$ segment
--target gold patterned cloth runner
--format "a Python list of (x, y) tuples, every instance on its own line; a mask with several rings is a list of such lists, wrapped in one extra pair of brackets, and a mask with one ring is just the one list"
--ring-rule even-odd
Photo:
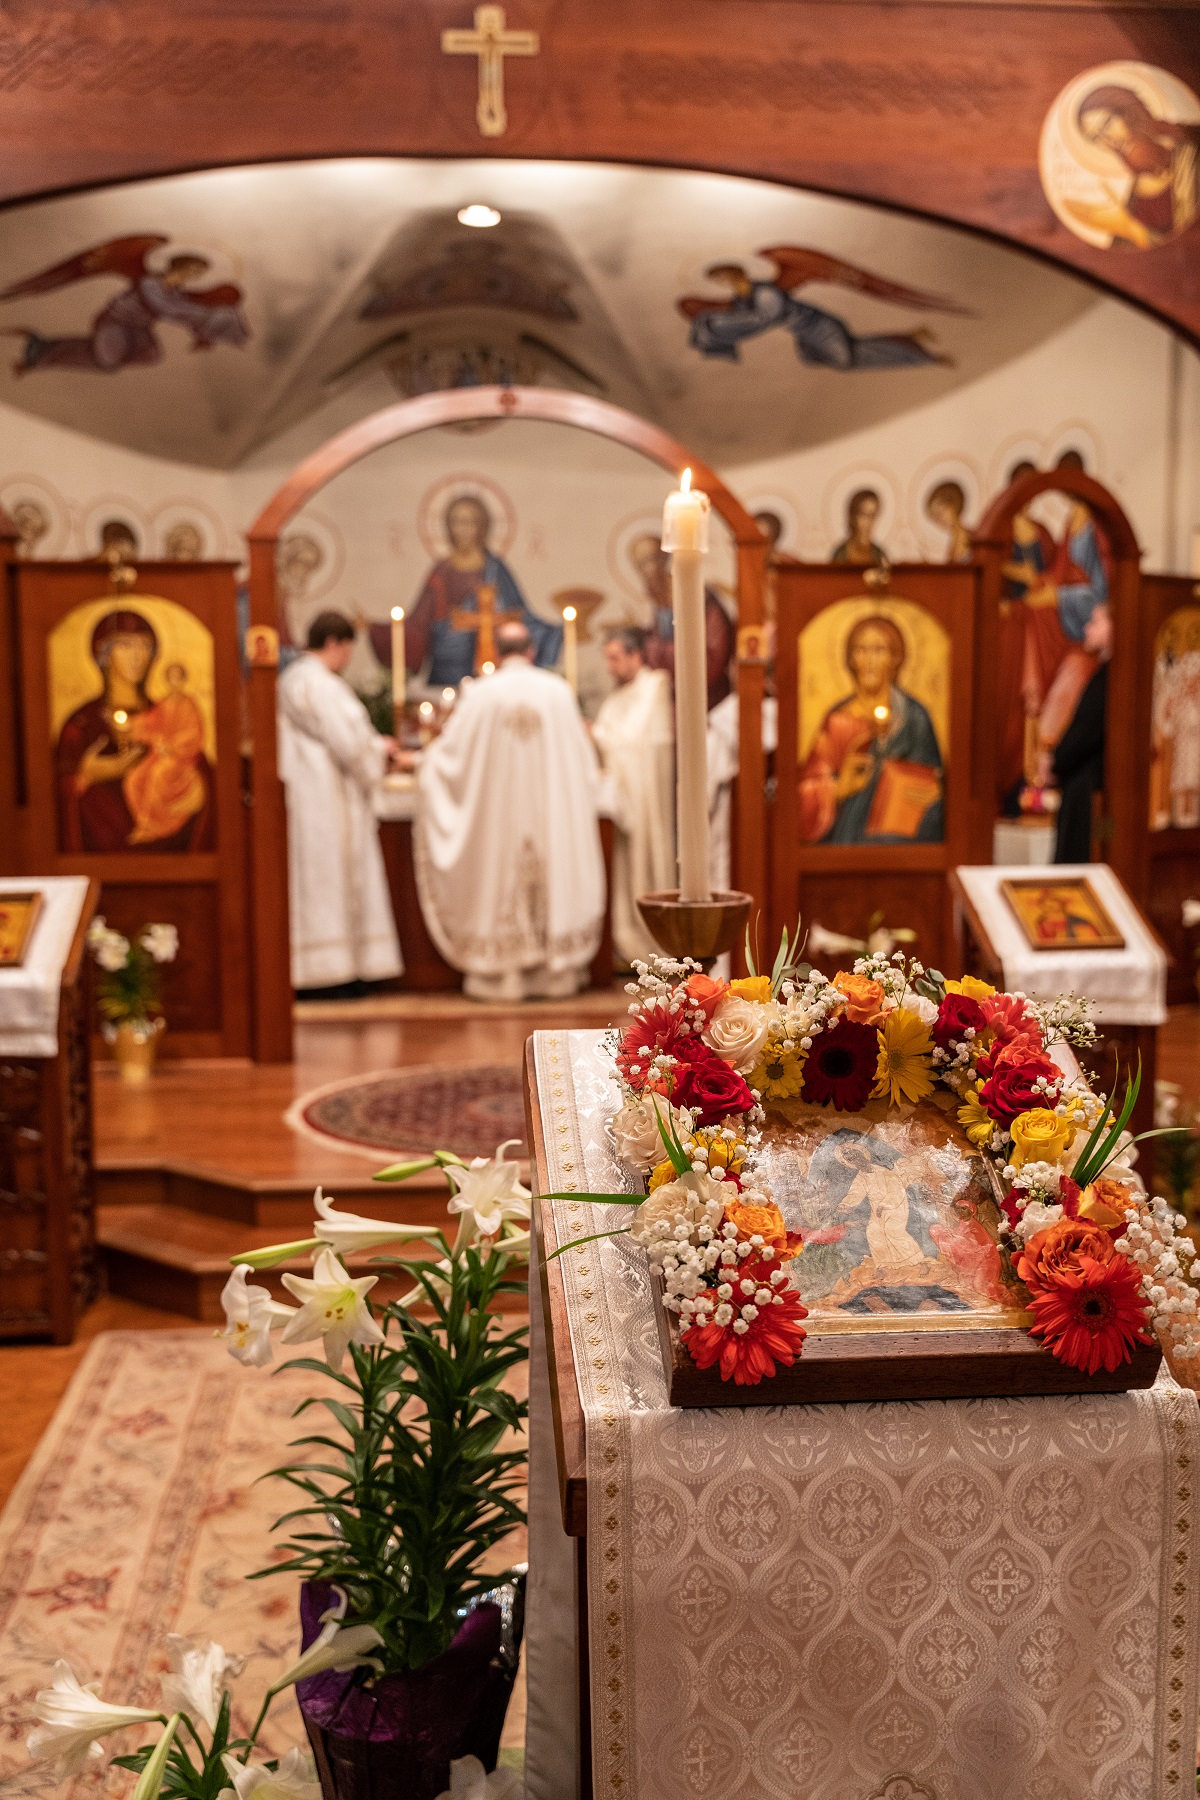
[[(1156, 1800), (1193, 1791), (1200, 1675), (1200, 1541), (1192, 1488), (1200, 1457), (1200, 1410), (1165, 1374), (1151, 1391), (1122, 1395), (679, 1411), (668, 1406), (645, 1256), (624, 1236), (569, 1251), (559, 1259), (587, 1428), (588, 1570), (594, 1792), (627, 1800), (676, 1800), (687, 1794), (761, 1800), (993, 1800)], [(552, 1191), (617, 1192), (631, 1185), (614, 1152), (607, 1124), (619, 1101), (600, 1032), (536, 1033), (535, 1057)], [(569, 1200), (552, 1202), (552, 1233), (561, 1244), (620, 1220)]]

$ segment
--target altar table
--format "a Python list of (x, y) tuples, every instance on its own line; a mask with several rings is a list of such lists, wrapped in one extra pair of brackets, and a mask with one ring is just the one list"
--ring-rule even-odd
[[(643, 1253), (625, 1236), (587, 1244), (547, 1263), (547, 1249), (625, 1221), (618, 1210), (546, 1198), (535, 1203), (539, 1280), (532, 1280), (528, 1800), (618, 1795), (624, 1800), (899, 1800), (1156, 1800), (1193, 1791), (1200, 1664), (1200, 1520), (1193, 1499), (1200, 1449), (1198, 1403), (1166, 1376), (1149, 1392), (1122, 1395), (679, 1411), (668, 1406)], [(537, 1032), (528, 1046), (529, 1131), (538, 1194), (629, 1191), (606, 1127), (617, 1097), (601, 1032)]]

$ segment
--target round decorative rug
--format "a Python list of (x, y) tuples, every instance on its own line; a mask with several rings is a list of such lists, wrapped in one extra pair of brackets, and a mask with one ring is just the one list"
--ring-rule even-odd
[(438, 1149), (451, 1150), (465, 1159), (491, 1155), (504, 1140), (519, 1140), (511, 1156), (526, 1157), (522, 1077), (518, 1068), (497, 1065), (455, 1066), (428, 1065), (350, 1078), (300, 1096), (286, 1115), (288, 1124), (324, 1141), (369, 1155), (429, 1154)]

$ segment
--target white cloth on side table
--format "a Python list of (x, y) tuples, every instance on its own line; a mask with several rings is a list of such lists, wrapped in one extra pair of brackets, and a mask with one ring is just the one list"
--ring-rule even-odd
[(62, 974), (86, 898), (89, 878), (84, 876), (0, 878), (0, 899), (6, 894), (40, 891), (43, 899), (21, 967), (0, 969), (0, 1055), (23, 1057), (52, 1058), (58, 1054), (58, 1017)]
[[(1166, 1377), (1153, 1390), (1127, 1395), (685, 1410), (668, 1406), (645, 1256), (626, 1236), (571, 1249), (559, 1259), (586, 1426), (593, 1792), (636, 1800), (732, 1795), (751, 1800), (878, 1800), (885, 1794), (953, 1800), (1153, 1800), (1192, 1789), (1200, 1663), (1200, 1418), (1195, 1397)], [(619, 1097), (601, 1032), (536, 1033), (536, 1070), (552, 1191), (628, 1191), (607, 1127)], [(602, 1228), (595, 1205), (550, 1202), (552, 1231), (560, 1245)], [(531, 1730), (526, 1766), (538, 1770), (546, 1745)], [(554, 1698), (565, 1717), (573, 1704), (565, 1680)], [(539, 1693), (530, 1720), (548, 1717), (550, 1697)]]
[[(1055, 865), (1040, 875), (1031, 875), (1028, 865), (960, 866), (955, 871), (1002, 963), (1005, 991), (1019, 991), (1036, 1000), (1052, 1000), (1061, 995), (1087, 994), (1094, 1002), (1093, 1016), (1097, 1023), (1157, 1025), (1166, 1021), (1166, 957), (1112, 868), (1104, 864)], [(999, 886), (1005, 880), (1054, 881), (1085, 876), (1126, 943), (1122, 950), (1082, 949), (1034, 950)]]
[(605, 909), (605, 873), (597, 819), (599, 769), (572, 690), (559, 676), (534, 668), (523, 657), (508, 657), (494, 674), (474, 681), (461, 694), (443, 734), (429, 746), (419, 769), (414, 851), (418, 894), (427, 929), (445, 960), (465, 973), (464, 992), (478, 998), (507, 999), (577, 993), (599, 944)]
[(676, 887), (674, 729), (670, 684), (666, 672), (642, 666), (631, 680), (617, 688), (604, 699), (593, 724), (593, 738), (602, 758), (606, 789), (611, 789), (616, 827), (612, 875), (613, 936), (617, 951), (628, 962), (657, 953), (658, 948), (636, 908), (637, 895)]
[(373, 794), (386, 768), (387, 752), (358, 695), (314, 654), (304, 654), (288, 667), (277, 683), (279, 771), (285, 786), (288, 832), (291, 979), (295, 988), (334, 986), (353, 980), (381, 980), (401, 974), (403, 966), (373, 807)]

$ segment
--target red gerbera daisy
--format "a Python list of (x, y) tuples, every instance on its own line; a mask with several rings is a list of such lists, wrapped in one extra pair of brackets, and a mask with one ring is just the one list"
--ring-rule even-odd
[(665, 1092), (665, 1082), (660, 1079), (650, 1081), (652, 1059), (659, 1053), (673, 1054), (675, 1047), (685, 1035), (686, 1016), (683, 1006), (674, 1011), (662, 1001), (646, 1007), (622, 1029), (616, 1061), (618, 1070), (630, 1087), (639, 1092), (651, 1085), (658, 1092)]
[(1136, 1342), (1150, 1344), (1154, 1341), (1147, 1329), (1147, 1302), (1141, 1291), (1139, 1270), (1123, 1255), (1116, 1255), (1104, 1263), (1083, 1255), (1078, 1258), (1079, 1274), (1029, 1286), (1035, 1322), (1030, 1334), (1040, 1338), (1058, 1359), (1093, 1376), (1101, 1365), (1110, 1372), (1131, 1357), (1131, 1345)]
[[(722, 1381), (734, 1380), (737, 1385), (755, 1385), (776, 1373), (776, 1365), (791, 1366), (800, 1354), (806, 1334), (799, 1321), (808, 1315), (795, 1290), (781, 1283), (777, 1294), (771, 1287), (770, 1276), (781, 1264), (750, 1256), (732, 1271), (736, 1303), (734, 1310), (747, 1329), (735, 1332), (732, 1322), (722, 1326), (710, 1324), (689, 1329), (681, 1340), (701, 1370), (718, 1364)], [(768, 1289), (773, 1297), (757, 1306), (753, 1295)], [(750, 1294), (738, 1291), (744, 1280), (757, 1284)], [(748, 1302), (758, 1316), (746, 1321), (743, 1310)], [(709, 1289), (706, 1296), (719, 1305), (716, 1289)]]
[(804, 1069), (803, 1098), (817, 1104), (831, 1104), (837, 1111), (856, 1111), (866, 1102), (874, 1085), (879, 1057), (879, 1039), (876, 1027), (841, 1019), (814, 1038)]

